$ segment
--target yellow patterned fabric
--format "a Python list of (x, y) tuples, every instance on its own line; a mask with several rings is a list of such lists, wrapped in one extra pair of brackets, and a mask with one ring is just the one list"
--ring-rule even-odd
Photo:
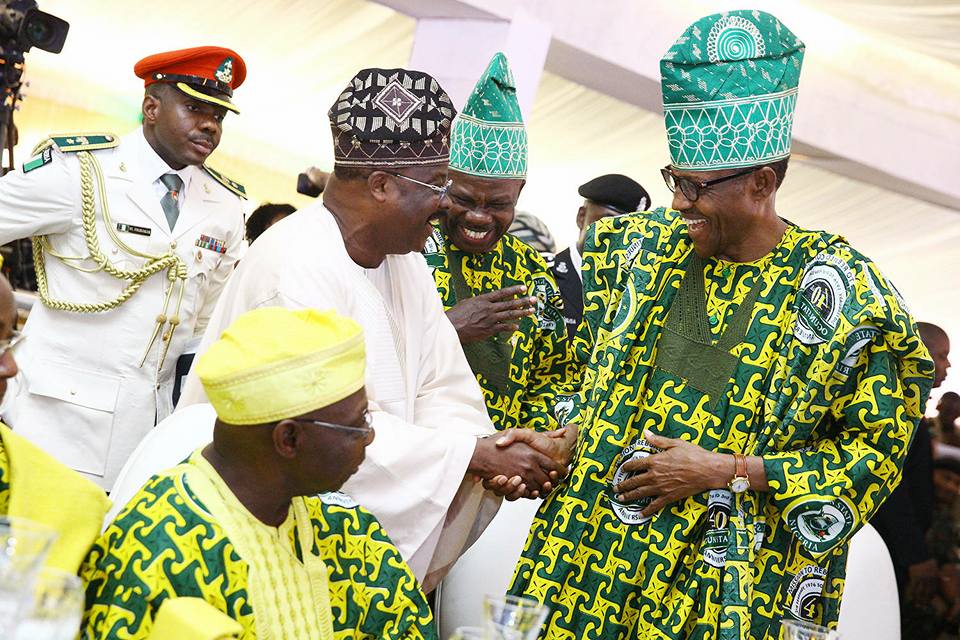
[(104, 491), (98, 486), (61, 463), (39, 447), (0, 423), (0, 440), (2, 444), (5, 470), (1, 479), (7, 486), (4, 510), (11, 517), (25, 518), (56, 531), (57, 535), (45, 559), (45, 566), (75, 573), (102, 527), (103, 519), (111, 504)]
[(466, 254), (457, 249), (438, 225), (426, 245), (424, 256), (433, 271), (434, 280), (446, 310), (456, 305), (459, 300), (451, 280), (451, 260), (462, 260), (462, 275), (472, 296), (523, 284), (527, 289), (527, 294), (538, 298), (535, 315), (521, 319), (517, 332), (495, 336), (505, 347), (507, 373), (504, 381), (496, 381), (475, 370), (491, 420), (498, 430), (513, 428), (555, 429), (564, 424), (566, 398), (557, 396), (557, 388), (575, 375), (575, 366), (562, 315), (562, 300), (555, 280), (542, 257), (533, 249), (510, 234), (505, 234), (492, 251), (482, 254)]
[[(757, 263), (697, 262), (678, 212), (661, 210), (598, 221), (587, 239), (583, 262), (585, 313), (574, 347), (585, 368), (572, 417), (580, 426), (580, 439), (571, 475), (544, 503), (534, 521), (510, 591), (548, 604), (552, 610), (541, 638), (676, 639), (733, 640), (779, 638), (781, 618), (799, 618), (834, 627), (837, 620), (849, 540), (899, 482), (900, 469), (932, 382), (932, 363), (897, 292), (872, 263), (837, 236), (790, 227), (773, 253)], [(611, 486), (627, 476), (621, 467), (627, 460), (657, 452), (642, 436), (644, 430), (692, 442), (711, 451), (763, 456), (768, 492), (712, 490), (673, 504), (650, 518), (641, 517), (642, 503), (618, 504)], [(705, 346), (684, 350), (684, 329), (695, 324), (679, 292), (698, 280), (708, 338)], [(728, 350), (715, 348), (736, 331), (740, 306), (749, 308), (741, 338)]]
[[(289, 617), (281, 634), (274, 629), (265, 632), (258, 620), (260, 609), (251, 581), (251, 571), (263, 562), (249, 563), (242, 555), (250, 541), (235, 544), (190, 482), (198, 451), (184, 464), (152, 478), (128, 504), (95, 544), (81, 571), (88, 595), (82, 637), (92, 639), (147, 639), (160, 606), (170, 597), (200, 597), (239, 622), (244, 627), (240, 639), (273, 638), (313, 640), (318, 637), (296, 620), (296, 606), (307, 607), (307, 601), (269, 614)], [(324, 564), (334, 637), (339, 640), (384, 638), (397, 639), (436, 638), (431, 614), (416, 580), (375, 518), (342, 493), (332, 493), (303, 499), (279, 528), (264, 527), (253, 534), (254, 543), (270, 528), (272, 549), (279, 543), (287, 556), (303, 564), (305, 550)], [(275, 566), (261, 587), (271, 588), (270, 582), (284, 577)], [(282, 588), (291, 594), (303, 585), (288, 584)], [(277, 564), (286, 561), (274, 554)], [(298, 525), (308, 523), (307, 532)]]

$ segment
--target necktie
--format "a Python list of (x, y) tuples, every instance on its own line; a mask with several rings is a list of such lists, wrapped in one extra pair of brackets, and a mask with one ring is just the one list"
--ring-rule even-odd
[(173, 230), (179, 214), (178, 197), (183, 185), (182, 179), (176, 174), (169, 173), (161, 176), (160, 181), (169, 191), (161, 198), (161, 206), (169, 225), (170, 229)]

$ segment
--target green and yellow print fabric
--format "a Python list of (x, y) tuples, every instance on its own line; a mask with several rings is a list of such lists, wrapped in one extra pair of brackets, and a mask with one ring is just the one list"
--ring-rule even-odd
[[(710, 398), (683, 378), (656, 367), (658, 340), (691, 257), (692, 245), (677, 212), (661, 210), (598, 221), (588, 238), (583, 261), (585, 314), (575, 342), (576, 355), (586, 367), (573, 412), (581, 432), (571, 476), (541, 505), (509, 591), (547, 603), (552, 609), (541, 638), (756, 639), (779, 638), (781, 618), (788, 617), (835, 625), (842, 591), (848, 541), (900, 480), (900, 468), (932, 382), (932, 363), (898, 294), (873, 264), (838, 237), (790, 226), (774, 253), (757, 263), (737, 264), (706, 260), (703, 273), (713, 338), (720, 335), (758, 277), (763, 279), (744, 340), (729, 352), (738, 360), (720, 398)], [(738, 494), (718, 490), (690, 497), (644, 520), (635, 504), (617, 504), (610, 485), (626, 476), (619, 467), (628, 459), (657, 452), (642, 437), (644, 430), (690, 441), (709, 450), (763, 456), (770, 491)]]
[(511, 344), (508, 380), (505, 389), (498, 389), (493, 381), (476, 372), (491, 420), (498, 430), (513, 428), (555, 429), (562, 425), (564, 402), (557, 407), (557, 389), (562, 385), (569, 385), (576, 372), (562, 316), (562, 300), (555, 280), (542, 257), (532, 248), (510, 234), (505, 234), (492, 251), (484, 254), (462, 254), (437, 225), (426, 246), (423, 256), (433, 271), (434, 280), (446, 311), (459, 302), (451, 280), (451, 259), (464, 258), (462, 270), (464, 279), (473, 296), (522, 284), (527, 287), (527, 295), (538, 297), (536, 313), (519, 321), (519, 330), (510, 335), (504, 334), (497, 337)]
[[(151, 478), (96, 542), (80, 571), (86, 585), (87, 607), (83, 623), (84, 639), (147, 639), (161, 604), (166, 598), (185, 596), (201, 597), (243, 625), (242, 639), (256, 638), (255, 603), (250, 602), (246, 589), (249, 567), (191, 490), (182, 474), (174, 470)], [(327, 568), (335, 637), (342, 640), (385, 638), (410, 640), (436, 638), (432, 616), (414, 576), (375, 518), (342, 494), (325, 494), (305, 500), (317, 543), (313, 551), (320, 554)], [(291, 553), (302, 559), (302, 553), (291, 526), (289, 540)]]

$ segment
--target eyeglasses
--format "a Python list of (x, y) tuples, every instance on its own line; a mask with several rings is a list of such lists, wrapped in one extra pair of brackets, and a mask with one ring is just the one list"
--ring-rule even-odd
[(667, 187), (671, 192), (675, 193), (678, 187), (684, 196), (688, 201), (693, 202), (697, 200), (703, 191), (717, 184), (750, 174), (760, 169), (762, 167), (753, 167), (743, 171), (709, 181), (698, 181), (687, 177), (677, 176), (673, 173), (672, 169), (669, 165), (661, 169), (661, 173)]
[(374, 431), (372, 422), (372, 418), (369, 412), (365, 412), (363, 416), (364, 426), (351, 426), (301, 418), (294, 418), (293, 421), (308, 423), (327, 428), (337, 430), (348, 432), (358, 437), (371, 435)]
[(453, 179), (449, 179), (441, 186), (423, 182), (401, 174), (390, 172), (384, 172), (394, 177), (399, 178), (430, 189), (436, 193), (441, 200), (448, 192), (453, 183)]
[(11, 350), (22, 341), (25, 336), (22, 332), (15, 330), (11, 332), (10, 337), (4, 340), (0, 340), (0, 357), (1, 357)]

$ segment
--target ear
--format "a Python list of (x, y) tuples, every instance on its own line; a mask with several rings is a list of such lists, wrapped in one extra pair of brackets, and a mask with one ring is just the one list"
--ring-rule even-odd
[(586, 210), (585, 206), (581, 206), (578, 211), (576, 219), (577, 228), (583, 230), (586, 214)]
[(750, 175), (752, 179), (748, 182), (750, 194), (753, 199), (760, 201), (766, 200), (777, 191), (776, 174), (771, 167), (764, 167)]
[(160, 100), (155, 96), (145, 93), (142, 104), (142, 111), (144, 123), (155, 124), (160, 107)]
[(526, 183), (525, 179), (520, 182), (520, 185), (517, 194), (518, 199), (519, 197), (519, 196), (523, 189)]
[(374, 171), (367, 177), (367, 183), (369, 191), (374, 200), (380, 203), (383, 203), (396, 196), (397, 192), (395, 182), (390, 175), (382, 171)]
[(302, 442), (302, 425), (294, 420), (283, 420), (276, 424), (272, 432), (272, 436), (274, 447), (278, 454), (284, 458), (291, 459), (295, 457)]

